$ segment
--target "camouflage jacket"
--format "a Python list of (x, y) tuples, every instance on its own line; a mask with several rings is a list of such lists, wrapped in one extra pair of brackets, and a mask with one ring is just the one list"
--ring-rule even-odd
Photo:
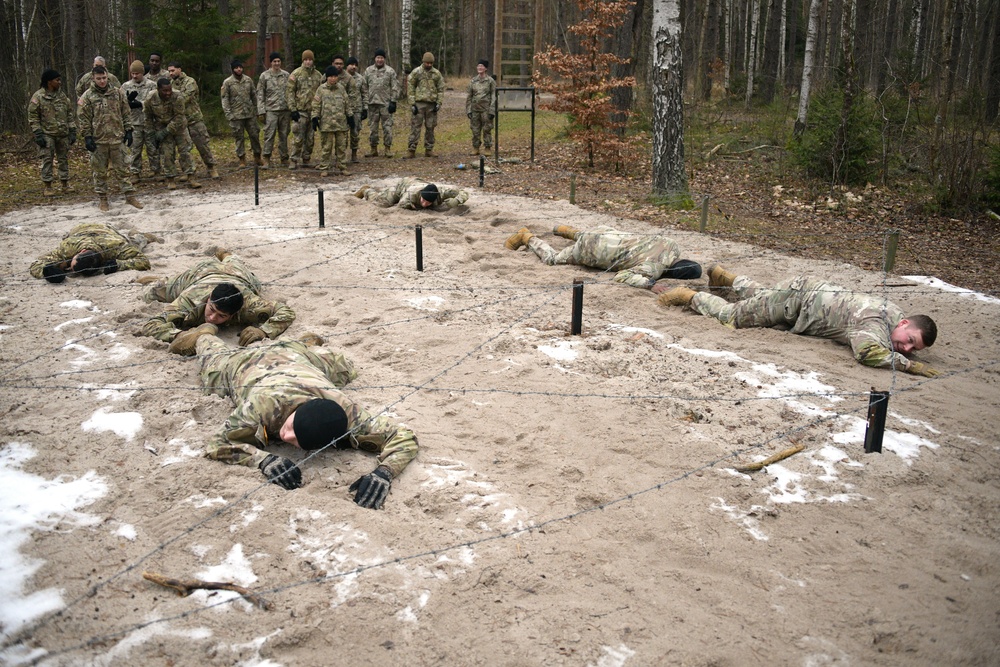
[(310, 110), (316, 90), (324, 81), (323, 75), (314, 67), (308, 68), (301, 66), (292, 72), (288, 79), (286, 86), (286, 100), (290, 111), (298, 111), (307, 115)]
[[(382, 207), (398, 206), (408, 210), (423, 210), (420, 205), (420, 193), (428, 183), (419, 179), (408, 177), (402, 179), (392, 186), (374, 194), (370, 199)], [(434, 206), (428, 208), (440, 210), (454, 207), (467, 202), (469, 192), (444, 184), (437, 183), (439, 198)], [(448, 200), (452, 203), (444, 203)]]
[(414, 69), (408, 77), (408, 102), (411, 106), (418, 102), (426, 102), (439, 104), (443, 103), (444, 93), (444, 81), (440, 71), (435, 68), (426, 69), (421, 65)]
[(163, 78), (170, 79), (169, 74), (167, 70), (162, 69), (154, 75), (150, 72), (146, 73), (144, 78), (154, 84), (157, 87), (159, 79)]
[(395, 71), (387, 65), (379, 68), (373, 64), (367, 67), (363, 75), (367, 97), (367, 105), (385, 105), (398, 99), (400, 88)]
[(280, 70), (277, 74), (269, 68), (260, 75), (257, 86), (258, 115), (262, 115), (267, 111), (288, 111), (288, 106), (286, 97), (288, 80), (290, 75), (286, 70)]
[[(83, 74), (78, 81), (75, 87), (76, 94), (78, 99), (90, 88), (93, 80), (93, 71), (88, 71)], [(107, 74), (108, 80), (108, 87), (113, 88), (117, 88), (121, 87), (120, 80), (108, 70)]]
[(349, 112), (351, 115), (360, 113), (363, 103), (363, 94), (361, 88), (361, 79), (359, 74), (352, 75), (344, 69), (337, 82), (344, 87), (347, 93), (349, 102)]
[(347, 117), (351, 112), (348, 94), (344, 86), (338, 82), (332, 86), (328, 82), (318, 88), (314, 96), (311, 108), (311, 118), (319, 118), (319, 132), (339, 132), (348, 130)]
[(92, 136), (97, 144), (108, 144), (121, 143), (127, 130), (132, 130), (130, 109), (121, 88), (113, 88), (110, 84), (102, 91), (93, 83), (80, 99), (78, 112), (79, 128), (80, 134), (85, 137)]
[(203, 324), (205, 307), (212, 291), (220, 283), (232, 283), (240, 290), (244, 298), (243, 308), (226, 323), (243, 327), (250, 326), (260, 327), (271, 340), (284, 332), (295, 320), (295, 312), (285, 304), (261, 299), (262, 285), (254, 274), (240, 265), (228, 262), (221, 262), (213, 258), (204, 260), (194, 267), (173, 279), (170, 284), (170, 292), (177, 295), (161, 314), (150, 319), (142, 328), (142, 334), (166, 342), (172, 341), (181, 331)]
[(186, 102), (185, 111), (185, 115), (189, 126), (204, 120), (204, 117), (199, 105), (200, 93), (197, 82), (193, 78), (182, 73), (179, 77), (171, 80), (171, 85), (175, 93), (181, 93), (184, 97)]
[(73, 228), (63, 239), (57, 249), (44, 255), (31, 264), (29, 271), (34, 278), (42, 278), (44, 265), (54, 262), (59, 263), (70, 260), (82, 250), (91, 249), (100, 251), (105, 260), (116, 259), (119, 270), (133, 270), (144, 271), (150, 268), (150, 261), (127, 237), (104, 223), (84, 223)]
[(34, 132), (41, 131), (50, 136), (57, 137), (66, 137), (71, 129), (76, 130), (76, 116), (73, 104), (62, 90), (51, 93), (44, 88), (40, 88), (33, 95), (28, 105), (28, 118), (30, 129)]
[(245, 75), (237, 80), (234, 74), (223, 81), (220, 93), (223, 110), (227, 120), (240, 120), (255, 117), (257, 114), (258, 100), (255, 87), (250, 77)]
[[(127, 104), (128, 95), (132, 92), (137, 92), (136, 101), (142, 104), (150, 94), (156, 94), (157, 88), (155, 84), (150, 82), (144, 78), (140, 84), (130, 79), (122, 85), (122, 90), (125, 95)], [(131, 122), (134, 127), (139, 127), (144, 126), (144, 109), (129, 107)]]
[(496, 116), (496, 83), (493, 78), (487, 75), (481, 77), (477, 74), (470, 82), (467, 93), (466, 104), (466, 113), (468, 114), (474, 111), (479, 113), (486, 112), (491, 116)]
[(617, 271), (613, 281), (641, 288), (650, 288), (666, 269), (680, 258), (680, 249), (677, 243), (668, 237), (653, 235), (644, 235), (622, 232), (606, 226), (601, 226), (592, 231), (580, 232), (576, 236), (573, 254), (576, 264), (596, 268)]
[(287, 341), (233, 351), (214, 336), (202, 336), (197, 349), (203, 352), (201, 378), (205, 392), (231, 398), (236, 408), (226, 422), (222, 431), (208, 444), (206, 457), (234, 464), (257, 467), (268, 454), (259, 448), (279, 442), (280, 429), (291, 413), (303, 404), (316, 398), (325, 398), (337, 402), (346, 412), (350, 431), (349, 442), (341, 446), (377, 453), (379, 464), (387, 467), (395, 479), (418, 453), (416, 434), (380, 415), (373, 415), (338, 389), (357, 377), (352, 364), (341, 355), (323, 347), (307, 346), (297, 341)]
[(186, 129), (188, 124), (185, 112), (187, 101), (181, 93), (174, 91), (169, 100), (163, 100), (155, 90), (144, 102), (143, 112), (146, 126), (154, 132), (165, 128), (170, 134), (175, 135), (181, 134)]

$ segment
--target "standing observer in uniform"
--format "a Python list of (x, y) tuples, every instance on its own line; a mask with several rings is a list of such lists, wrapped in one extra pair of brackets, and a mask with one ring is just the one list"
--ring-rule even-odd
[(148, 70), (144, 77), (156, 86), (160, 78), (166, 77), (168, 73), (162, 70), (162, 55), (157, 52), (153, 52), (149, 55), (148, 62)]
[(232, 60), (231, 65), (232, 75), (224, 80), (220, 93), (223, 111), (232, 129), (236, 152), (241, 168), (246, 166), (244, 134), (248, 135), (256, 166), (262, 165), (257, 116), (258, 101), (254, 84), (251, 79), (243, 74), (244, 69), (241, 60)]
[(345, 162), (349, 128), (354, 125), (354, 118), (350, 111), (350, 103), (347, 91), (339, 82), (340, 70), (332, 65), (325, 69), (326, 82), (316, 90), (311, 109), (311, 119), (313, 130), (321, 134), (321, 160), (318, 166), (322, 171), (321, 176), (327, 176), (332, 162), (341, 175), (349, 176)]
[(367, 99), (368, 117), (370, 129), (370, 151), (365, 157), (378, 157), (379, 128), (381, 125), (384, 150), (383, 155), (388, 158), (393, 158), (391, 148), (393, 141), (393, 116), (396, 111), (396, 104), (399, 94), (399, 84), (395, 71), (386, 64), (385, 51), (380, 48), (375, 51), (374, 64), (366, 68), (363, 76)]
[(260, 75), (257, 86), (258, 114), (265, 116), (263, 153), (264, 169), (270, 168), (271, 164), (270, 158), (273, 150), (276, 136), (282, 166), (289, 163), (288, 137), (290, 129), (290, 113), (286, 97), (289, 73), (282, 69), (281, 54), (273, 51), (270, 55), (270, 68)]
[(56, 70), (45, 70), (41, 77), (41, 87), (32, 95), (27, 108), (29, 125), (39, 149), (38, 153), (41, 163), (41, 176), (45, 196), (51, 196), (55, 194), (52, 188), (53, 172), (53, 159), (57, 161), (59, 177), (64, 191), (71, 190), (69, 183), (68, 153), (70, 145), (75, 142), (77, 134), (76, 115), (73, 103), (61, 89), (61, 76)]
[(109, 85), (105, 67), (94, 67), (92, 84), (79, 101), (79, 114), (80, 132), (84, 136), (86, 149), (90, 152), (90, 163), (93, 175), (95, 193), (98, 194), (100, 211), (109, 211), (107, 180), (109, 167), (121, 183), (121, 190), (126, 196), (126, 203), (141, 209), (142, 205), (133, 195), (135, 190), (124, 164), (124, 157), (121, 144), (131, 147), (133, 140), (130, 109), (120, 88), (114, 88)]
[(291, 169), (308, 166), (314, 146), (313, 125), (311, 121), (311, 105), (316, 91), (323, 82), (324, 76), (314, 67), (314, 53), (308, 49), (302, 52), (302, 64), (291, 73), (287, 82), (286, 97), (292, 122), (293, 144), (291, 152)]
[[(93, 69), (82, 74), (75, 87), (78, 102), (81, 97), (90, 87), (93, 80), (94, 73)], [(93, 60), (92, 68), (101, 67), (105, 68), (109, 86), (113, 88), (118, 88), (122, 85), (115, 75), (107, 71), (107, 66), (104, 57), (97, 55)]]
[(433, 67), (434, 55), (428, 52), (423, 55), (422, 64), (411, 72), (408, 79), (408, 99), (412, 114), (411, 127), (408, 143), (408, 158), (413, 158), (420, 138), (421, 126), (424, 126), (424, 145), (426, 157), (434, 157), (433, 152), (435, 141), (435, 129), (437, 122), (437, 113), (440, 109), (444, 99), (444, 81), (440, 71)]
[(359, 163), (358, 154), (361, 128), (363, 120), (368, 117), (367, 104), (367, 90), (363, 77), (358, 71), (358, 59), (352, 56), (347, 59), (342, 76), (351, 78), (354, 87), (356, 98), (351, 98), (354, 103), (354, 124), (349, 133), (351, 154), (351, 163)]
[[(175, 61), (168, 64), (168, 71), (173, 89), (182, 94), (185, 104), (185, 114), (188, 125), (188, 132), (191, 142), (197, 149), (206, 167), (209, 176), (214, 179), (220, 179), (219, 173), (216, 168), (216, 161), (210, 147), (210, 137), (199, 102), (200, 94), (197, 82), (191, 77), (184, 73), (179, 63)], [(179, 178), (182, 182), (194, 176), (192, 162), (192, 172), (186, 172)], [(189, 152), (191, 146), (187, 144)]]
[(175, 155), (179, 156), (181, 173), (192, 174), (187, 181), (189, 187), (196, 189), (202, 187), (193, 176), (193, 169), (191, 154), (191, 142), (186, 115), (187, 104), (183, 94), (175, 91), (168, 78), (164, 77), (158, 80), (157, 92), (146, 99), (143, 109), (147, 131), (151, 133), (154, 149), (160, 157), (163, 173), (167, 181), (167, 189), (176, 190), (175, 178), (177, 174), (177, 167)]
[(142, 161), (142, 151), (145, 146), (150, 169), (154, 176), (159, 175), (161, 170), (158, 153), (152, 143), (152, 131), (146, 129), (143, 105), (148, 96), (156, 94), (156, 84), (145, 77), (144, 72), (144, 67), (141, 61), (135, 60), (129, 67), (130, 78), (121, 86), (130, 110), (130, 114), (133, 130), (133, 140), (129, 157), (128, 165), (133, 185), (140, 181)]
[(494, 118), (496, 114), (496, 84), (494, 80), (487, 72), (489, 64), (487, 60), (479, 60), (477, 67), (477, 75), (471, 79), (467, 92), (466, 107), (466, 114), (469, 119), (472, 136), (473, 156), (478, 156), (480, 152), (480, 144), (485, 148), (484, 152), (489, 152), (492, 144), (491, 136)]

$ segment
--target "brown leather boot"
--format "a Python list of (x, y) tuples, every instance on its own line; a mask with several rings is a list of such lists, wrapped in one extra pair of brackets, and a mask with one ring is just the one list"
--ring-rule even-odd
[(370, 189), (371, 185), (365, 185), (352, 194), (353, 196), (363, 200), (366, 192)]
[(523, 246), (527, 245), (533, 235), (528, 228), (523, 227), (505, 241), (505, 247), (510, 250), (517, 250)]
[(658, 303), (663, 306), (688, 306), (697, 292), (687, 287), (679, 286), (666, 291), (659, 295), (657, 299)]

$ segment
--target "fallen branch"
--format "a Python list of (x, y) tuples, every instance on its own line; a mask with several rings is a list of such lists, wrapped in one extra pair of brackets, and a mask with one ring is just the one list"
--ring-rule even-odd
[(235, 584), (223, 582), (210, 582), (199, 580), (180, 580), (166, 577), (160, 574), (149, 572), (143, 572), (143, 578), (162, 586), (176, 590), (182, 596), (188, 596), (196, 590), (225, 590), (238, 593), (249, 602), (264, 610), (269, 610), (273, 609), (273, 604), (244, 587)]
[(742, 466), (736, 466), (735, 468), (738, 472), (745, 473), (758, 471), (769, 465), (787, 458), (803, 450), (805, 446), (801, 444), (793, 444), (795, 445), (779, 452), (759, 462), (749, 464)]

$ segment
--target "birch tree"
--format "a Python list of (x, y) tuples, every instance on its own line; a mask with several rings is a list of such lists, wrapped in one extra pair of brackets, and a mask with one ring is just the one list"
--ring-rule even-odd
[(758, 26), (758, 17), (760, 10), (760, 0), (753, 0), (749, 20), (749, 40), (747, 66), (747, 76), (745, 100), (746, 107), (749, 107), (754, 89), (754, 75), (756, 67), (757, 36)]
[(410, 53), (411, 37), (412, 15), (413, 10), (412, 5), (413, 0), (402, 0), (401, 25), (401, 57), (400, 64), (401, 74), (405, 80), (410, 71)]
[(811, 0), (810, 4), (807, 34), (802, 79), (800, 89), (798, 112), (794, 128), (794, 136), (799, 139), (806, 128), (807, 114), (811, 85), (819, 18), (820, 0)]
[(652, 38), (653, 60), (652, 74), (653, 82), (653, 118), (652, 189), (655, 196), (676, 198), (680, 200), (688, 200), (687, 178), (684, 166), (682, 52), (680, 12), (680, 0), (653, 0)]

